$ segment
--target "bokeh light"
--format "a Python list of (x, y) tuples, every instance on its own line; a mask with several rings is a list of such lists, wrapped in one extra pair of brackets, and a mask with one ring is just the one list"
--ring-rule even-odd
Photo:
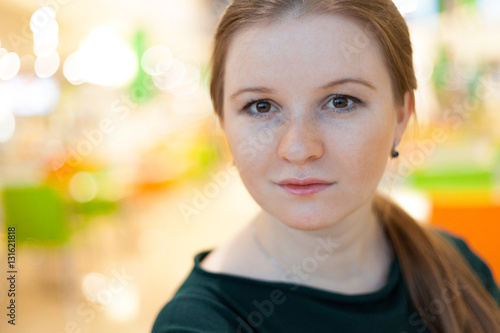
[(418, 7), (418, 0), (393, 0), (399, 11), (403, 14), (411, 13), (411, 12), (415, 11)]
[(184, 64), (185, 70), (184, 75), (180, 81), (175, 87), (170, 90), (176, 96), (188, 96), (193, 94), (197, 91), (200, 86), (200, 73), (199, 69), (194, 66), (189, 64)]
[(53, 8), (49, 7), (42, 7), (33, 14), (30, 21), (30, 27), (33, 32), (34, 50), (35, 54), (39, 57), (49, 57), (56, 51), (59, 41), (58, 37), (59, 27), (55, 19), (55, 12)]
[(35, 44), (34, 47), (34, 52), (37, 56), (41, 57), (49, 55), (55, 51), (58, 45), (59, 40), (56, 38), (49, 44)]
[(134, 320), (137, 315), (139, 311), (140, 300), (139, 293), (137, 289), (133, 283), (128, 282), (124, 289), (112, 294), (112, 297), (110, 301), (106, 306), (106, 312), (109, 317), (116, 321), (123, 322)]
[(46, 56), (41, 56), (36, 59), (35, 64), (35, 72), (39, 78), (46, 78), (51, 76), (55, 74), (59, 67), (60, 61), (59, 54), (55, 51), (50, 54)]
[(114, 278), (108, 278), (102, 273), (92, 272), (85, 275), (82, 281), (81, 287), (84, 295), (89, 301), (103, 305), (106, 311), (106, 314), (114, 320), (120, 322), (133, 320), (137, 315), (139, 311), (140, 296), (137, 287), (131, 282), (122, 283)]
[(48, 22), (44, 27), (33, 32), (35, 43), (43, 45), (44, 44), (49, 44), (53, 42), (54, 38), (58, 36), (59, 30), (59, 26), (56, 20), (54, 19), (53, 19), (49, 21)]
[(74, 85), (78, 85), (84, 83), (85, 81), (84, 75), (83, 75), (81, 62), (79, 52), (74, 52), (67, 57), (64, 63), (63, 69), (63, 73), (65, 77), (70, 83)]
[(77, 172), (71, 179), (69, 185), (69, 192), (71, 196), (75, 201), (82, 202), (87, 202), (92, 200), (95, 198), (98, 191), (98, 185), (95, 178), (91, 173), (87, 172)]
[(131, 81), (138, 70), (137, 57), (125, 43), (117, 37), (115, 29), (109, 26), (100, 26), (92, 31), (81, 44), (79, 51), (79, 57), (81, 73), (87, 82), (106, 87), (117, 88)]
[(15, 127), (16, 127), (14, 115), (8, 110), (6, 108), (2, 108), (2, 106), (0, 103), (0, 141), (1, 143), (9, 141), (13, 136), (15, 131)]
[(167, 91), (172, 89), (179, 85), (182, 81), (186, 73), (186, 67), (183, 63), (176, 59), (174, 59), (171, 65), (168, 70), (163, 73), (159, 75), (153, 76), (153, 80), (155, 84), (159, 89)]
[(51, 45), (58, 40), (59, 27), (57, 22), (55, 20), (50, 22), (47, 26), (42, 29), (39, 30), (33, 34), (34, 42), (37, 45)]
[(42, 79), (28, 75), (21, 75), (0, 85), (0, 98), (9, 105), (10, 110), (17, 116), (36, 116), (47, 115), (54, 111), (58, 104), (60, 99), (60, 87), (58, 81), (53, 78)]
[(109, 285), (109, 279), (104, 275), (100, 273), (93, 272), (84, 276), (82, 280), (82, 290), (85, 297), (90, 301), (98, 303), (102, 301), (102, 297), (99, 296), (105, 291), (106, 291)]
[(32, 16), (30, 20), (30, 29), (35, 33), (39, 32), (39, 31), (44, 29), (49, 26), (55, 19), (55, 10), (51, 7), (42, 7), (35, 11)]
[(146, 73), (153, 76), (160, 75), (166, 72), (172, 64), (173, 58), (172, 52), (168, 48), (164, 46), (158, 45), (150, 48), (144, 53), (141, 59), (141, 66)]
[(0, 60), (0, 79), (5, 80), (9, 80), (13, 78), (18, 74), (20, 67), (20, 60), (19, 56), (15, 53), (14, 52), (10, 52), (3, 56)]

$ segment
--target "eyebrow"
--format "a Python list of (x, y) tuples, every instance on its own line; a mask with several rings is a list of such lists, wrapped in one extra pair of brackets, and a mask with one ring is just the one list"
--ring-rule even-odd
[[(335, 80), (328, 83), (320, 87), (319, 86), (319, 90), (325, 90), (337, 86), (349, 83), (356, 83), (367, 87), (373, 90), (377, 90), (376, 89), (375, 85), (369, 81), (363, 79), (357, 78), (345, 78), (343, 79)], [(237, 96), (246, 92), (252, 92), (265, 93), (272, 94), (276, 92), (274, 89), (266, 88), (267, 87), (252, 87), (240, 89), (236, 93), (232, 94), (230, 98), (233, 99), (237, 97)]]

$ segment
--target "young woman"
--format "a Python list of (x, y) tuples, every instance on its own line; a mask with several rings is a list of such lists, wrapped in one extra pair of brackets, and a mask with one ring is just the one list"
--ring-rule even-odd
[(211, 97), (243, 183), (262, 210), (245, 230), (217, 249), (197, 254), (192, 272), (173, 298), (158, 315), (152, 332), (410, 332), (485, 333), (500, 332), (500, 292), (487, 265), (459, 238), (417, 223), (399, 207), (375, 192), (389, 159), (398, 157), (397, 147), (414, 112), (416, 82), (412, 61), (412, 49), (407, 26), (391, 0), (235, 0), (226, 10), (218, 26), (212, 58)]

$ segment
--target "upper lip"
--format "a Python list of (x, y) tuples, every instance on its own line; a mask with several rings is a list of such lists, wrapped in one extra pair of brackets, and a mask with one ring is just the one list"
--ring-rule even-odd
[(288, 178), (283, 180), (278, 183), (280, 185), (302, 185), (321, 184), (331, 184), (332, 182), (327, 181), (315, 178), (295, 179), (297, 178)]

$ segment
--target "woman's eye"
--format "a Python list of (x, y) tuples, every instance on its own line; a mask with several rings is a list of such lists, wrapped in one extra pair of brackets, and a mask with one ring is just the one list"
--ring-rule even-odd
[(250, 116), (255, 117), (264, 117), (273, 110), (273, 105), (269, 102), (265, 100), (255, 100), (250, 102), (243, 107), (242, 111)]
[(256, 110), (257, 112), (261, 113), (265, 113), (269, 112), (271, 108), (271, 104), (267, 102), (258, 102), (255, 104)]
[(336, 110), (336, 112), (344, 112), (349, 111), (355, 107), (356, 107), (356, 103), (362, 102), (355, 98), (339, 95), (340, 96), (335, 96), (329, 101), (327, 105), (332, 105), (332, 108)]
[(345, 97), (338, 97), (334, 99), (333, 100), (333, 105), (337, 108), (344, 108), (352, 104), (352, 101)]

